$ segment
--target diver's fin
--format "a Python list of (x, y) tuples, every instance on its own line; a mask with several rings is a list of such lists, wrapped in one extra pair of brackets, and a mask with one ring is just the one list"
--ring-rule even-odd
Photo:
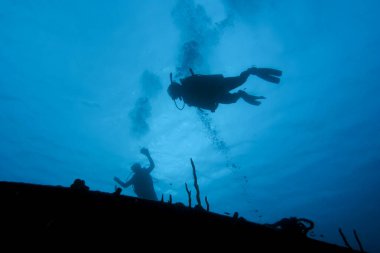
[(266, 81), (278, 84), (280, 82), (280, 78), (278, 78), (282, 75), (282, 71), (276, 69), (270, 68), (260, 68), (252, 67), (247, 70), (249, 74), (255, 75)]
[(254, 105), (258, 106), (262, 103), (259, 101), (254, 99), (250, 100), (251, 99), (245, 99), (246, 102), (252, 105)]
[(271, 68), (258, 68), (258, 72), (264, 75), (271, 75), (280, 77), (282, 75), (282, 71), (280, 70), (275, 69)]
[(256, 105), (257, 106), (261, 104), (261, 102), (256, 99), (265, 99), (265, 97), (260, 96), (256, 96), (250, 95), (244, 91), (240, 90), (237, 92), (239, 93), (241, 98), (246, 102), (252, 105)]
[(269, 75), (261, 73), (260, 72), (259, 70), (256, 74), (256, 76), (257, 76), (266, 81), (278, 84), (279, 82), (280, 84), (280, 78), (276, 76)]

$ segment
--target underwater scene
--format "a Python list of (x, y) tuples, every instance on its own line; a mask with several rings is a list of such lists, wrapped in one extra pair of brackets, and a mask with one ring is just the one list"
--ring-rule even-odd
[(201, 200), (213, 212), (231, 217), (236, 213), (250, 221), (261, 224), (272, 224), (284, 218), (296, 217), (314, 223), (313, 230), (308, 233), (309, 237), (343, 246), (342, 231), (353, 248), (358, 249), (358, 235), (365, 251), (380, 252), (380, 244), (377, 233), (380, 229), (380, 84), (377, 75), (380, 70), (380, 18), (378, 14), (380, 2), (373, 0), (354, 1), (280, 0), (143, 0), (24, 1), (2, 0), (0, 4), (0, 147), (0, 181), (67, 186), (80, 178), (92, 190), (112, 193), (120, 187), (122, 195), (154, 200), (170, 200), (187, 204), (190, 185), (195, 203), (193, 165), (196, 169)]

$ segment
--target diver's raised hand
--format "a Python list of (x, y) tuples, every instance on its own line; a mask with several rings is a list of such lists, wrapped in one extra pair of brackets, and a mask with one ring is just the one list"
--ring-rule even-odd
[(149, 173), (154, 169), (155, 165), (153, 160), (148, 149), (147, 148), (143, 148), (139, 151), (143, 154), (146, 155), (147, 159), (148, 158), (150, 165), (148, 169), (147, 170)]
[(149, 156), (150, 154), (148, 149), (146, 148), (141, 148), (140, 153), (145, 154), (143, 155)]

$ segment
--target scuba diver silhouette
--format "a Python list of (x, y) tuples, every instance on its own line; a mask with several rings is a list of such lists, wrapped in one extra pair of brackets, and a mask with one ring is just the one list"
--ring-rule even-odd
[(148, 158), (150, 164), (148, 168), (142, 168), (140, 163), (135, 163), (131, 166), (131, 170), (135, 173), (134, 174), (131, 179), (124, 182), (117, 177), (114, 177), (114, 181), (118, 183), (121, 187), (126, 188), (132, 185), (134, 191), (139, 198), (147, 199), (152, 200), (157, 200), (156, 192), (155, 192), (152, 178), (150, 174), (153, 169), (154, 169), (155, 165), (153, 159), (151, 158), (149, 150), (145, 148), (143, 148), (139, 151), (143, 154)]
[[(192, 73), (194, 72), (190, 68), (191, 76), (180, 80), (181, 84), (173, 81), (172, 78), (172, 74), (170, 74), (170, 79), (171, 83), (167, 90), (168, 93), (175, 103), (176, 107), (181, 110), (183, 109), (185, 105), (198, 107), (200, 109), (210, 110), (211, 112), (215, 112), (219, 104), (230, 104), (234, 103), (241, 98), (247, 103), (258, 106), (262, 103), (258, 99), (265, 99), (265, 97), (251, 95), (242, 90), (231, 94), (230, 91), (244, 84), (250, 75), (255, 75), (266, 81), (277, 84), (280, 82), (280, 76), (282, 75), (282, 71), (271, 68), (261, 68), (251, 67), (244, 71), (239, 76), (231, 77), (225, 77), (221, 74), (215, 75), (200, 75)], [(179, 108), (176, 103), (176, 99), (183, 100), (184, 104), (182, 108)]]

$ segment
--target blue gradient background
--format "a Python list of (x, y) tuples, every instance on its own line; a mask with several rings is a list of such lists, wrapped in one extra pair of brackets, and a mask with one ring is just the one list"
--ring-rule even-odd
[[(380, 252), (377, 236), (380, 226), (380, 148), (379, 49), (380, 41), (379, 16), (380, 2), (374, 0), (350, 1), (211, 0), (79, 1), (20, 1), (2, 0), (0, 7), (0, 181), (7, 181), (69, 186), (75, 178), (82, 178), (92, 190), (113, 192), (115, 185), (112, 179), (115, 175), (127, 179), (130, 175), (130, 165), (137, 161), (147, 165), (147, 161), (139, 152), (140, 147), (148, 147), (157, 166), (153, 173), (157, 195), (172, 196), (174, 201), (186, 203), (187, 199), (184, 183), (193, 184), (190, 157), (195, 161), (202, 196), (208, 196), (212, 211), (221, 213), (238, 211), (241, 216), (258, 223), (272, 223), (284, 217), (296, 216), (315, 220), (314, 238), (343, 245), (337, 229), (342, 228), (352, 245), (358, 249), (351, 230), (357, 229), (367, 252)], [(185, 70), (190, 64), (196, 73), (233, 76), (253, 65), (278, 68), (284, 71), (281, 85), (274, 85), (251, 76), (243, 87), (247, 92), (268, 97), (259, 108), (240, 101), (233, 105), (221, 105), (215, 113), (201, 114), (192, 106), (178, 111), (166, 93), (170, 72), (174, 73), (176, 79), (189, 74)], [(194, 40), (198, 46), (186, 51), (183, 44)], [(122, 194), (134, 196), (132, 189), (125, 189)]]

